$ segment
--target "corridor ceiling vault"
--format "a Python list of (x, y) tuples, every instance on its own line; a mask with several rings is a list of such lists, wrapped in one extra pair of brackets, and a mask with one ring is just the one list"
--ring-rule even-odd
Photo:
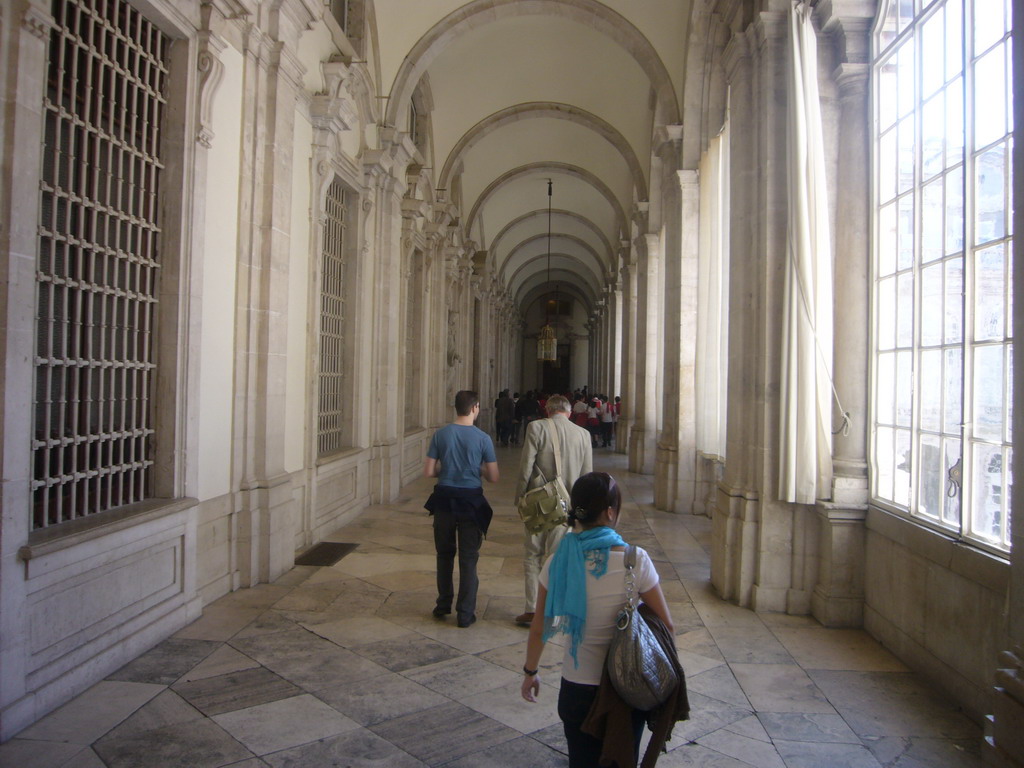
[[(482, 0), (466, 3), (462, 0), (376, 0), (374, 6), (379, 40), (381, 79), (392, 90), (379, 96), (387, 125), (408, 128), (410, 102), (429, 120), (428, 145), (421, 148), (426, 165), (435, 171), (439, 197), (457, 205), (465, 232), (485, 258), (486, 271), (506, 289), (522, 315), (556, 289), (579, 300), (589, 316), (619, 269), (622, 253), (633, 236), (632, 220), (649, 198), (654, 126), (678, 124), (690, 8), (689, 0)], [(553, 180), (550, 283), (548, 279), (547, 182)]]

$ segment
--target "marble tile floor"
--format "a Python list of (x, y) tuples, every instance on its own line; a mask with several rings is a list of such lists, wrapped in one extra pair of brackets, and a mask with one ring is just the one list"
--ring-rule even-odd
[[(329, 539), (358, 543), (358, 548), (332, 567), (296, 567), (273, 583), (235, 592), (207, 606), (201, 618), (0, 746), (0, 765), (21, 768), (162, 768), (367, 766), (481, 768), (515, 765), (543, 768), (568, 765), (556, 705), (560, 648), (548, 647), (543, 662), (541, 702), (530, 706), (518, 696), (526, 633), (511, 621), (522, 609), (522, 530), (511, 503), (519, 449), (498, 448), (503, 480), (485, 490), (497, 514), (481, 553), (478, 622), (466, 630), (430, 617), (435, 593), (431, 522), (422, 508), (431, 484), (422, 478), (406, 487), (397, 503), (369, 508)], [(824, 629), (811, 618), (755, 613), (717, 599), (708, 579), (710, 520), (655, 511), (651, 478), (627, 473), (624, 457), (599, 449), (594, 466), (614, 473), (626, 496), (622, 532), (655, 559), (677, 628), (677, 642), (690, 690), (691, 720), (678, 724), (659, 767), (700, 766), (714, 768), (978, 768), (980, 729), (862, 631)]]

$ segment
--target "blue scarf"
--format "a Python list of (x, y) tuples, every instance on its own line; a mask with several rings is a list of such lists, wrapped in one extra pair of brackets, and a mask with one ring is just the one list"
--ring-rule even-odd
[(600, 526), (583, 531), (578, 534), (566, 533), (550, 563), (547, 596), (545, 607), (543, 638), (545, 642), (558, 631), (570, 636), (570, 652), (578, 669), (578, 646), (585, 633), (587, 612), (586, 567), (585, 552), (598, 550), (592, 574), (598, 579), (607, 572), (608, 554), (612, 546), (624, 546), (625, 542), (614, 529), (604, 526)]

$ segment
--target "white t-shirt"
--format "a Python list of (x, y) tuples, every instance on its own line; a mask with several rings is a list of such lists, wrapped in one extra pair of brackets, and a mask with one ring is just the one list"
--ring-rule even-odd
[[(570, 649), (571, 643), (566, 635), (562, 669), (562, 677), (571, 682), (590, 685), (599, 685), (607, 653), (618, 614), (625, 604), (625, 584), (624, 551), (610, 550), (607, 572), (598, 579), (594, 577), (588, 560), (586, 585), (587, 591), (587, 616), (585, 632), (578, 648), (579, 667), (576, 667)], [(635, 587), (638, 594), (650, 590), (659, 583), (659, 576), (648, 554), (643, 548), (637, 547), (634, 575)], [(551, 557), (542, 568), (539, 581), (547, 590)]]

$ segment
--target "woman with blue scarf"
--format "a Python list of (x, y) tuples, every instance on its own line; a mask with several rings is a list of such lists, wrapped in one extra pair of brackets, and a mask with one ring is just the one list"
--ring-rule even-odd
[[(539, 666), (545, 642), (557, 632), (566, 635), (558, 709), (568, 743), (570, 768), (596, 768), (601, 753), (602, 741), (580, 730), (595, 697), (618, 614), (625, 602), (624, 541), (616, 531), (621, 505), (621, 493), (613, 478), (606, 473), (592, 472), (579, 477), (571, 491), (570, 524), (575, 524), (541, 571), (537, 604), (529, 636), (521, 694), (526, 701), (535, 702), (540, 689)], [(634, 581), (639, 595), (673, 632), (673, 626), (657, 573), (646, 551), (638, 547)], [(638, 753), (645, 713), (633, 712), (633, 721), (636, 749)]]

